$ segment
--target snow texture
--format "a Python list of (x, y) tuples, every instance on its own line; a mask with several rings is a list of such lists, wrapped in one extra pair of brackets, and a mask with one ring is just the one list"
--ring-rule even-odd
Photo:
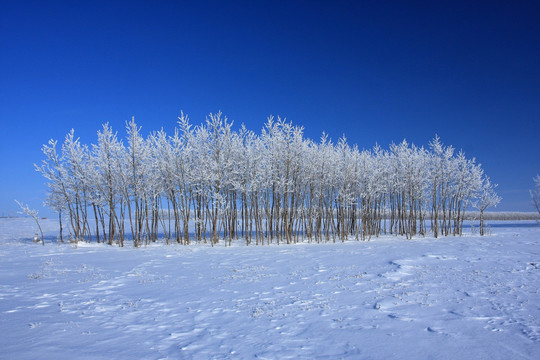
[(82, 243), (77, 246), (52, 242), (58, 232), (53, 221), (43, 221), (46, 247), (32, 243), (35, 225), (31, 219), (0, 219), (0, 359), (128, 359), (207, 359), (211, 358), (242, 359), (340, 359), (540, 359), (540, 228), (533, 222), (491, 223), (491, 236), (468, 235), (459, 237), (403, 239), (392, 236), (374, 238), (368, 242), (349, 241), (343, 244), (310, 244), (258, 246), (154, 245), (137, 249)]

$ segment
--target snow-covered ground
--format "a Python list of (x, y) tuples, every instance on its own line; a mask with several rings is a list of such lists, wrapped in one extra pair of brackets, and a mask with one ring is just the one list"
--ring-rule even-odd
[(313, 359), (540, 359), (540, 228), (533, 222), (492, 224), (491, 236), (468, 235), (461, 237), (404, 239), (388, 236), (365, 242), (350, 241), (343, 244), (212, 247), (204, 245), (157, 245), (136, 249), (93, 244), (70, 245), (53, 243), (48, 239), (56, 236), (56, 222), (49, 220), (42, 222), (48, 241), (46, 247), (30, 242), (36, 228), (29, 219), (0, 219), (0, 358), (4, 359), (206, 359), (210, 358)]

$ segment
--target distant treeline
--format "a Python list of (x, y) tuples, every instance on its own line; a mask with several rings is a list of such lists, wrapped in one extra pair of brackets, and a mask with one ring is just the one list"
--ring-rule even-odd
[[(540, 220), (540, 214), (537, 212), (484, 212), (483, 217), (484, 215), (484, 220), (498, 220), (502, 221), (521, 220)], [(466, 217), (467, 220), (480, 220), (480, 213), (476, 211), (467, 212)]]
[[(505, 221), (513, 221), (536, 220), (540, 220), (540, 214), (537, 212), (509, 212), (485, 211), (484, 214), (484, 220)], [(479, 220), (481, 214), (477, 211), (468, 211), (465, 215), (465, 220)], [(0, 218), (6, 218), (8, 219), (19, 218), (23, 217), (20, 215), (0, 215)], [(164, 210), (161, 216), (166, 219), (168, 219), (168, 215), (166, 210)], [(388, 219), (390, 218), (390, 214), (385, 214), (385, 218)], [(41, 217), (45, 220), (49, 218), (46, 217)], [(173, 218), (171, 216), (171, 221)]]

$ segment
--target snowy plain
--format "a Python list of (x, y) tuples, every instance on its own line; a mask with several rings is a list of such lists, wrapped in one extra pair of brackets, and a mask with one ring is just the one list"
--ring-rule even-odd
[(490, 236), (482, 237), (469, 233), (461, 237), (403, 239), (393, 236), (374, 238), (367, 242), (348, 241), (344, 243), (246, 246), (241, 242), (230, 247), (193, 244), (188, 246), (156, 244), (136, 249), (130, 246), (122, 248), (93, 243), (68, 244), (56, 242), (57, 224), (52, 220), (42, 220), (47, 246), (31, 243), (36, 229), (32, 219), (0, 219), (0, 359), (252, 359), (540, 359), (540, 229), (534, 221), (492, 223)]

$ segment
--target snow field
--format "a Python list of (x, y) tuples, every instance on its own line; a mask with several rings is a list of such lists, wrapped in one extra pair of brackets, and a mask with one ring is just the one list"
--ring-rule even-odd
[[(83, 243), (78, 246), (48, 242), (45, 247), (30, 242), (34, 231), (30, 219), (0, 219), (0, 322), (3, 334), (0, 338), (0, 358), (108, 359), (112, 358), (177, 359), (239, 358), (278, 359), (337, 359), (341, 358), (366, 359), (537, 359), (540, 355), (540, 229), (530, 222), (494, 227), (492, 236), (474, 236), (406, 239), (387, 236), (364, 242), (349, 241), (344, 244), (316, 244), (216, 247), (194, 244), (189, 246), (157, 245), (137, 249)], [(56, 229), (53, 221), (44, 221), (44, 232), (53, 239)]]

